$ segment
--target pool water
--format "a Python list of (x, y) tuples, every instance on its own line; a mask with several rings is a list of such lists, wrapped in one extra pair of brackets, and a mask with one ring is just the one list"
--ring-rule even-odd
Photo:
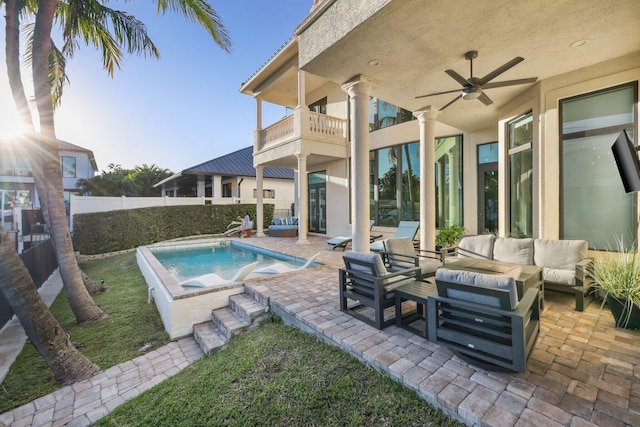
[[(196, 248), (174, 248), (170, 250), (162, 250), (156, 249), (152, 250), (154, 255), (166, 269), (170, 272), (180, 281), (210, 273), (215, 273), (226, 279), (232, 278), (239, 268), (251, 263), (258, 261), (258, 268), (279, 262), (294, 268), (301, 266), (304, 262), (290, 257), (278, 256), (278, 254), (267, 255), (235, 245), (228, 244), (205, 247), (200, 246)], [(256, 273), (252, 273), (255, 278)]]

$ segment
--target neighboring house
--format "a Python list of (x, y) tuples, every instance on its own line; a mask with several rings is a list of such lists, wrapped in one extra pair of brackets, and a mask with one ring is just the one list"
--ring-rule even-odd
[[(186, 169), (154, 185), (154, 187), (161, 187), (163, 196), (178, 197), (201, 197), (217, 199), (232, 199), (237, 202), (250, 200), (255, 203), (256, 195), (256, 170), (253, 165), (253, 148), (251, 146)], [(262, 171), (263, 180), (262, 187), (263, 200), (267, 203), (273, 203), (278, 199), (277, 209), (290, 209), (290, 204), (295, 201), (294, 188), (294, 170), (276, 167), (265, 167)]]
[[(44, 226), (38, 225), (44, 222), (40, 208), (40, 202), (27, 154), (26, 149), (23, 144), (11, 139), (0, 140), (0, 186), (2, 225), (7, 231), (12, 231), (15, 235), (15, 241), (19, 252), (29, 247), (31, 242), (37, 238), (43, 238)], [(77, 192), (77, 180), (94, 177), (98, 169), (93, 152), (65, 141), (58, 140), (60, 161), (63, 185), (63, 194), (68, 213), (71, 195)]]
[[(622, 0), (615, 2), (558, 0), (520, 3), (479, 0), (473, 6), (460, 2), (317, 0), (307, 18), (294, 30), (294, 36), (239, 88), (241, 92), (255, 97), (258, 115), (254, 144), (254, 164), (259, 170), (274, 166), (299, 170), (299, 243), (306, 244), (308, 232), (336, 235), (354, 234), (353, 249), (366, 252), (369, 246), (369, 218), (374, 219), (377, 227), (396, 226), (400, 220), (420, 220), (420, 247), (432, 250), (438, 227), (461, 223), (471, 233), (491, 232), (504, 236), (589, 240), (590, 249), (604, 249), (620, 235), (628, 242), (638, 241), (637, 194), (625, 194), (610, 147), (623, 129), (638, 135), (638, 83), (640, 71), (640, 1)], [(276, 123), (262, 124), (262, 102), (289, 107), (294, 112)]]
[[(5, 191), (5, 204), (17, 205), (32, 209), (39, 209), (40, 207), (37, 191), (26, 151), (24, 146), (12, 140), (2, 140), (0, 144), (0, 189)], [(70, 199), (70, 195), (77, 192), (77, 180), (93, 178), (98, 169), (93, 152), (65, 141), (58, 140), (61, 169), (63, 181), (64, 197), (67, 208)]]

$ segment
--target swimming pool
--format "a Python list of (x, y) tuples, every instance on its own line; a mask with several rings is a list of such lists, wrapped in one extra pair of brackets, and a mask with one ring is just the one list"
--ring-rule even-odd
[[(212, 310), (225, 307), (229, 304), (229, 296), (244, 293), (244, 281), (251, 279), (259, 280), (260, 277), (274, 277), (274, 274), (251, 273), (245, 280), (202, 289), (186, 289), (180, 285), (181, 277), (188, 278), (213, 272), (227, 279), (231, 278), (237, 270), (246, 265), (257, 261), (263, 265), (283, 263), (293, 266), (301, 266), (305, 260), (265, 250), (238, 242), (221, 239), (203, 239), (196, 241), (166, 242), (136, 248), (136, 257), (139, 268), (144, 277), (148, 287), (148, 303), (155, 303), (169, 337), (173, 340), (192, 334), (193, 325), (210, 320)], [(158, 258), (165, 258), (174, 258), (175, 265), (168, 264), (166, 268)], [(229, 255), (216, 258), (229, 250)], [(198, 263), (190, 258), (199, 259)], [(312, 267), (322, 264), (314, 263)]]
[[(215, 273), (225, 279), (230, 279), (241, 267), (258, 261), (258, 268), (279, 262), (294, 268), (300, 267), (305, 261), (292, 257), (263, 250), (233, 241), (222, 241), (218, 243), (160, 247), (151, 249), (152, 253), (165, 268), (180, 282), (195, 277), (210, 273)], [(249, 277), (261, 277), (265, 274), (253, 273)]]

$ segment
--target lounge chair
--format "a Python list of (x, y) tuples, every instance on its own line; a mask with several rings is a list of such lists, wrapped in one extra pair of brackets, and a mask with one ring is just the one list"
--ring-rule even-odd
[(393, 272), (412, 267), (420, 267), (422, 278), (424, 279), (435, 275), (436, 271), (443, 266), (442, 257), (438, 252), (416, 249), (414, 247), (412, 239), (408, 237), (402, 238), (390, 238), (383, 241), (385, 252), (381, 253), (385, 256), (388, 266), (388, 270)]
[(241, 281), (249, 275), (255, 268), (258, 264), (258, 261), (245, 266), (238, 270), (234, 276), (230, 279), (225, 279), (214, 273), (210, 273), (196, 277), (197, 278), (188, 279), (180, 283), (183, 288), (191, 289), (194, 288), (203, 288), (228, 284)]
[[(333, 250), (337, 249), (335, 248), (340, 248), (344, 251), (349, 243), (352, 241), (353, 237), (351, 236), (338, 236), (331, 239), (327, 240), (327, 244), (331, 245)], [(373, 241), (377, 238), (382, 237), (379, 235), (370, 235), (370, 240)], [(370, 233), (374, 224), (375, 220), (370, 220)]]
[(320, 255), (320, 251), (307, 260), (304, 265), (296, 268), (287, 265), (283, 263), (275, 263), (255, 270), (256, 273), (276, 274), (303, 270), (309, 267), (317, 256)]
[[(420, 225), (419, 221), (401, 221), (398, 226), (395, 234), (393, 238), (400, 238), (409, 237), (412, 241), (414, 240)], [(374, 241), (370, 246), (370, 250), (374, 252), (380, 252), (385, 250), (384, 241)]]

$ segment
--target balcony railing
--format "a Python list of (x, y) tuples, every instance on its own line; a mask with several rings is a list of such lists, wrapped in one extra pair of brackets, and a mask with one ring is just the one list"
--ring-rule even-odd
[(264, 129), (259, 132), (257, 145), (258, 151), (301, 138), (312, 140), (336, 143), (346, 143), (347, 128), (347, 124), (346, 120), (333, 117), (309, 111), (308, 109), (295, 109), (293, 114), (286, 117)]

